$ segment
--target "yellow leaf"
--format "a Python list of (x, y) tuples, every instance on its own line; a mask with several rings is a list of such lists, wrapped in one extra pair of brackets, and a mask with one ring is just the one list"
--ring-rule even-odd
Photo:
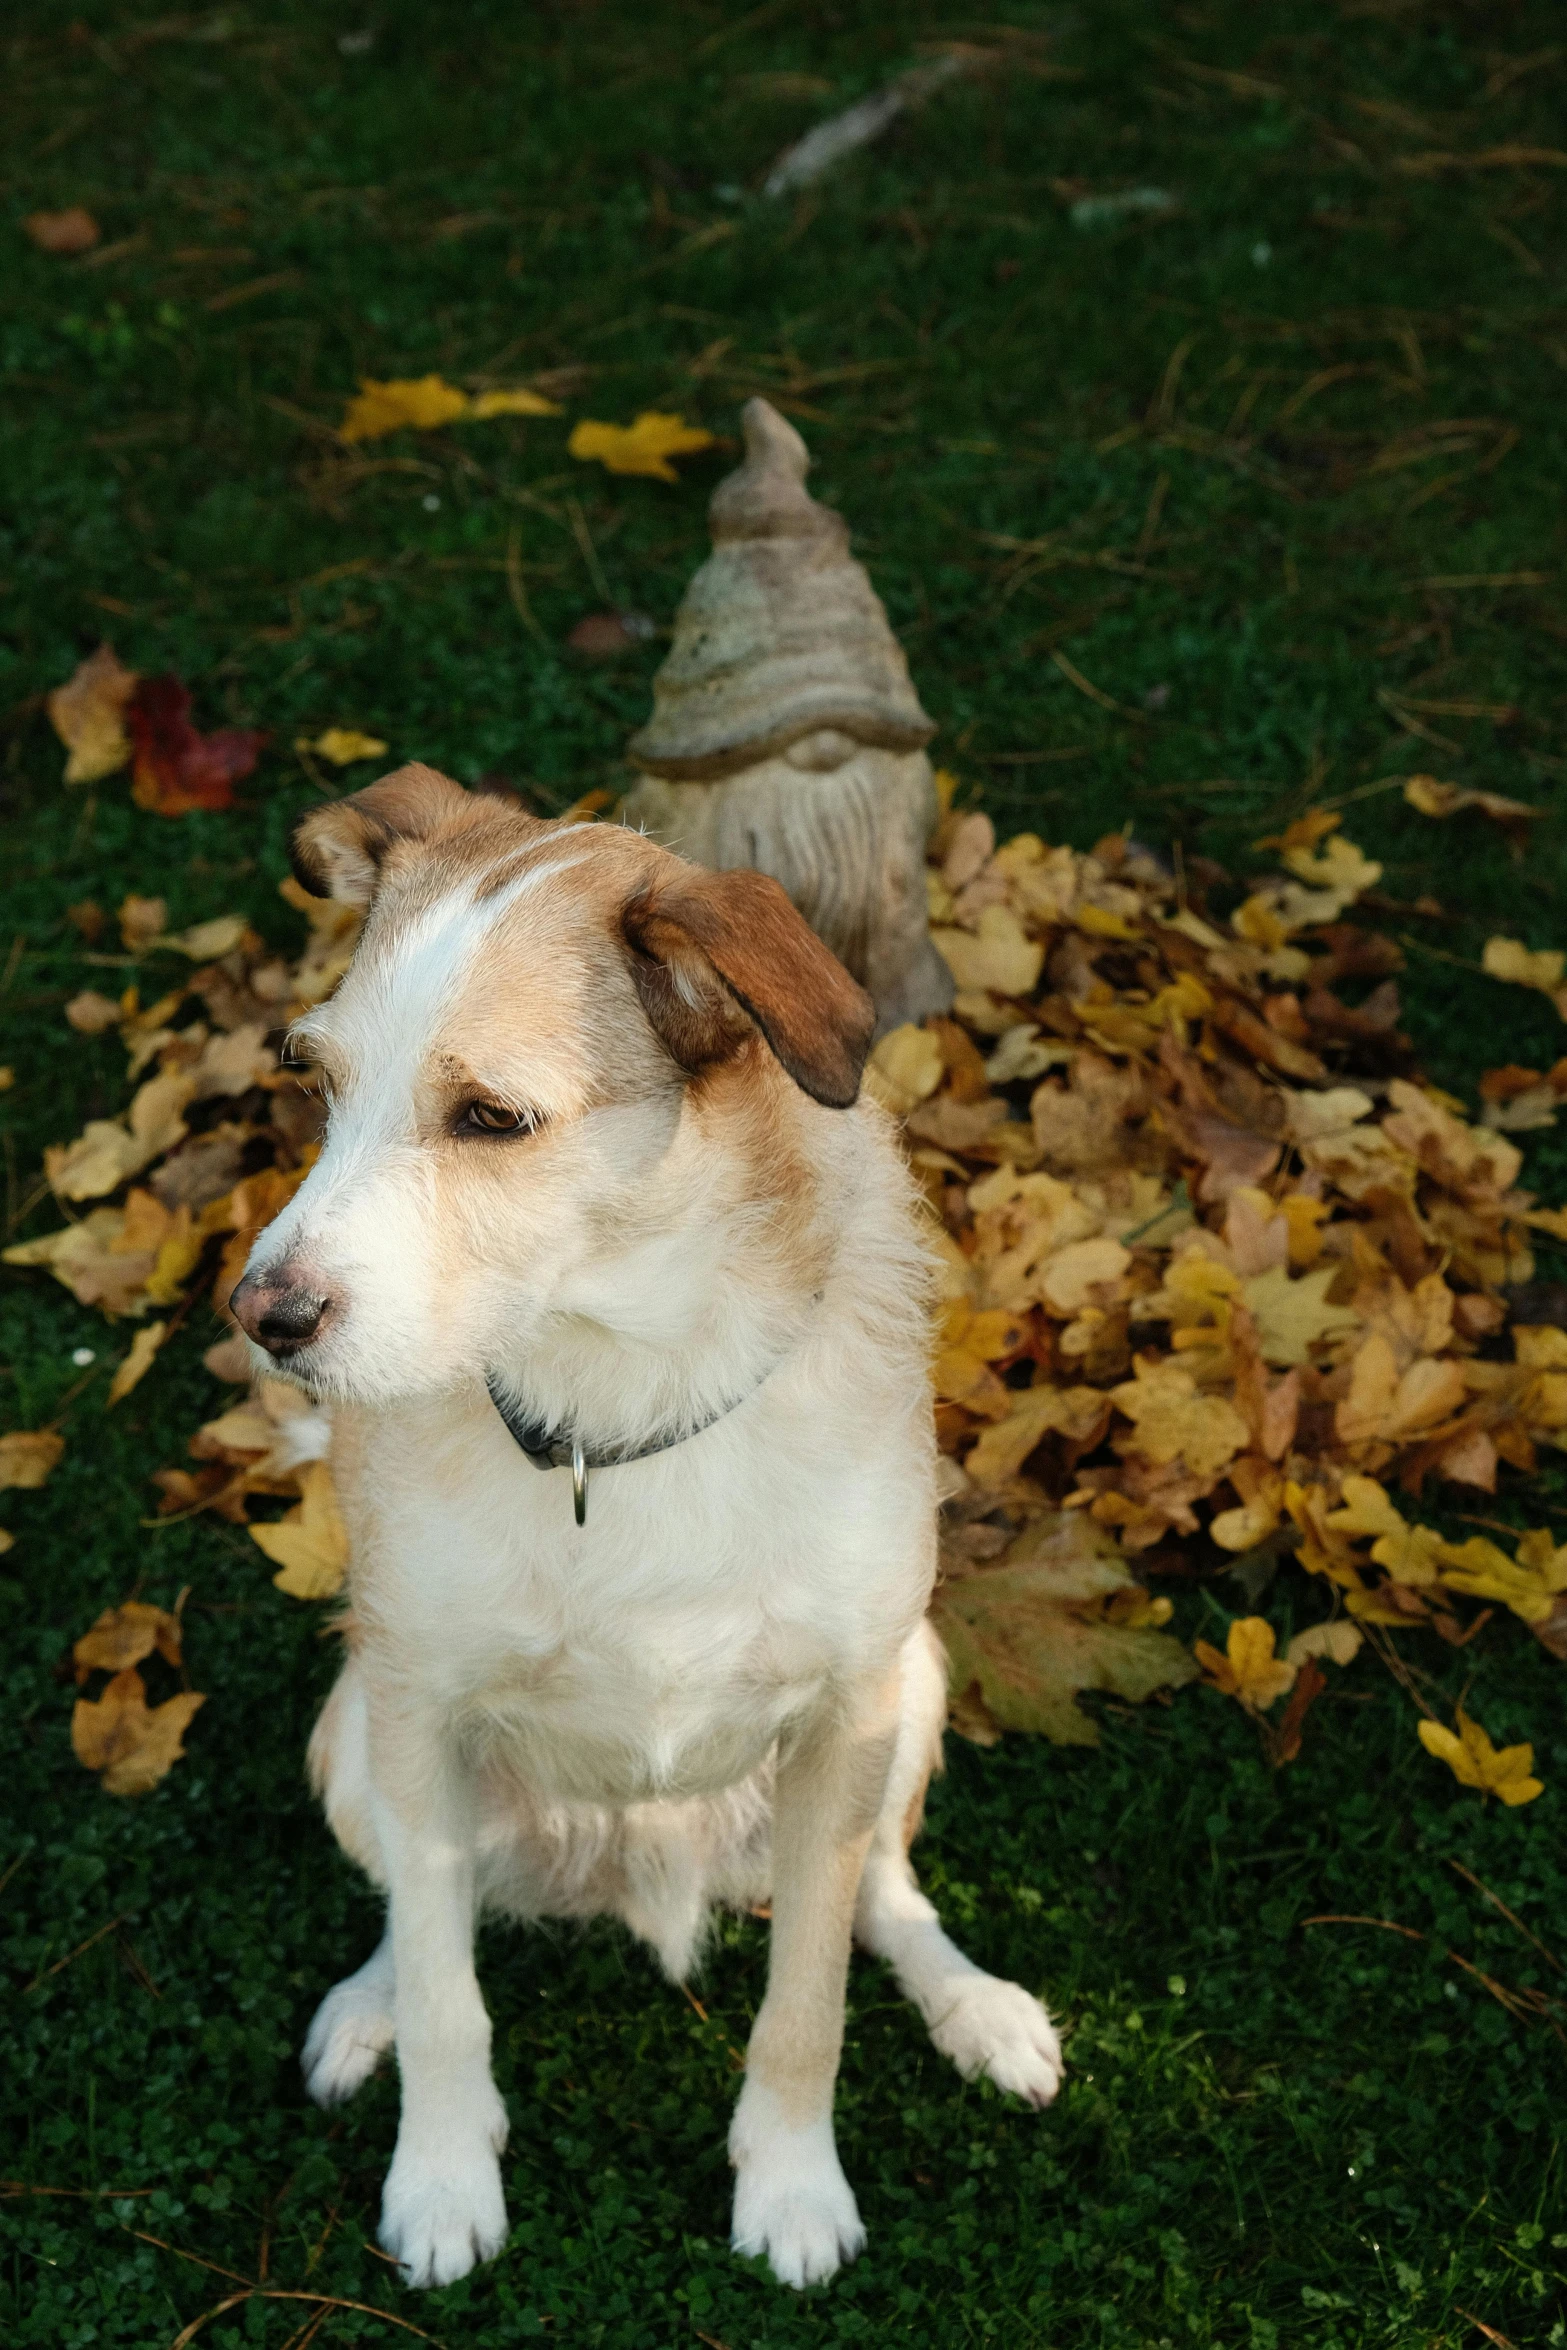
[(1503, 826), (1518, 831), (1540, 812), (1536, 807), (1493, 792), (1465, 787), (1418, 773), (1406, 781), (1402, 795), (1406, 803), (1427, 817), (1442, 820), (1472, 809), (1484, 814)]
[(1458, 1709), (1458, 1736), (1434, 1721), (1422, 1720), (1417, 1727), (1420, 1741), (1430, 1754), (1447, 1763), (1460, 1783), (1497, 1796), (1506, 1806), (1515, 1807), (1533, 1800), (1543, 1791), (1543, 1782), (1532, 1777), (1533, 1747), (1528, 1742), (1497, 1750), (1483, 1729)]
[(1086, 1386), (1033, 1388), (1017, 1394), (1007, 1418), (984, 1430), (964, 1464), (970, 1478), (981, 1487), (994, 1490), (1002, 1487), (1020, 1472), (1022, 1465), (1047, 1433), (1057, 1433), (1080, 1445), (1088, 1443), (1105, 1423), (1108, 1399), (1098, 1390)]
[(467, 415), (470, 407), (468, 395), (432, 373), (418, 379), (395, 379), (384, 381), (361, 378), (359, 394), (348, 403), (340, 430), (340, 438), (349, 444), (375, 439), (407, 426), (430, 430)]
[(75, 1642), (72, 1652), (79, 1684), (95, 1669), (117, 1674), (141, 1662), (156, 1649), (172, 1667), (182, 1663), (181, 1624), (175, 1615), (146, 1603), (131, 1601), (104, 1611), (85, 1634)]
[(669, 460), (672, 456), (697, 452), (713, 445), (714, 435), (701, 428), (688, 426), (679, 414), (650, 411), (640, 413), (629, 428), (583, 419), (572, 429), (567, 452), (581, 461), (599, 460), (611, 473), (652, 477), (673, 483), (679, 479)]
[(1124, 915), (1085, 901), (1074, 909), (1072, 919), (1075, 926), (1092, 936), (1108, 939), (1133, 940), (1140, 935)]
[(1308, 1659), (1324, 1659), (1345, 1667), (1359, 1654), (1365, 1636), (1356, 1625), (1341, 1618), (1310, 1627), (1292, 1638), (1285, 1651), (1285, 1663), (1298, 1667)]
[(1550, 993), (1561, 984), (1567, 958), (1561, 950), (1527, 950), (1521, 942), (1497, 935), (1487, 940), (1482, 951), (1482, 969), (1499, 980)]
[(1276, 1265), (1244, 1282), (1244, 1299), (1256, 1322), (1260, 1350), (1265, 1361), (1278, 1369), (1310, 1363), (1314, 1347), (1359, 1325), (1359, 1318), (1352, 1308), (1329, 1304), (1326, 1293), (1336, 1277), (1336, 1266), (1292, 1276), (1284, 1265)]
[(48, 695), (47, 708), (53, 728), (70, 753), (62, 780), (71, 785), (97, 781), (129, 762), (132, 747), (124, 725), (124, 712), (140, 678), (121, 664), (107, 642), (80, 663), (68, 682)]
[(168, 1323), (161, 1321), (145, 1325), (136, 1335), (129, 1353), (118, 1366), (113, 1377), (106, 1401), (106, 1409), (114, 1406), (134, 1389), (146, 1374), (168, 1331)]
[(134, 1666), (117, 1673), (95, 1703), (78, 1698), (72, 1717), (72, 1745), (79, 1761), (88, 1769), (101, 1772), (104, 1791), (118, 1796), (146, 1793), (162, 1779), (183, 1752), (182, 1738), (205, 1696), (192, 1692), (182, 1693), (149, 1710), (144, 1685)]
[[(1196, 1668), (1180, 1643), (1141, 1619), (1147, 1596), (1131, 1577), (1113, 1544), (1077, 1511), (1042, 1518), (1016, 1539), (999, 1564), (940, 1586), (932, 1617), (949, 1653), (952, 1686), (959, 1700), (976, 1682), (990, 1720), (1004, 1729), (1039, 1731), (1058, 1744), (1097, 1745), (1099, 1728), (1076, 1702), (1077, 1692), (1098, 1688), (1139, 1704), (1160, 1687), (1177, 1686), (1196, 1677)], [(1158, 1602), (1147, 1602), (1148, 1619), (1158, 1614)], [(1117, 1621), (1117, 1609), (1133, 1621)]]
[(1072, 1314), (1088, 1304), (1092, 1290), (1099, 1284), (1116, 1280), (1132, 1263), (1131, 1253), (1117, 1240), (1102, 1236), (1073, 1241), (1048, 1258), (1038, 1275), (1038, 1286), (1045, 1303), (1059, 1314)]
[(1317, 854), (1305, 844), (1284, 848), (1282, 862), (1297, 879), (1315, 890), (1331, 892), (1346, 905), (1376, 883), (1383, 871), (1381, 864), (1367, 858), (1354, 844), (1335, 831)]
[(358, 761), (382, 758), (390, 747), (385, 741), (353, 729), (333, 727), (325, 730), (315, 738), (301, 738), (298, 747), (314, 752), (341, 768)]
[(1248, 1443), (1249, 1430), (1234, 1406), (1221, 1396), (1200, 1394), (1190, 1372), (1170, 1362), (1153, 1364), (1143, 1357), (1134, 1365), (1135, 1378), (1110, 1391), (1117, 1408), (1136, 1424), (1136, 1438), (1127, 1448), (1160, 1466), (1181, 1459), (1195, 1476), (1213, 1478)]
[(1194, 1643), (1194, 1654), (1212, 1682), (1223, 1694), (1234, 1696), (1249, 1711), (1265, 1710), (1292, 1686), (1298, 1669), (1295, 1664), (1276, 1658), (1274, 1627), (1258, 1616), (1231, 1621), (1224, 1654), (1205, 1641)]
[(980, 914), (977, 934), (960, 929), (935, 929), (930, 935), (961, 990), (988, 990), (1005, 997), (1025, 997), (1031, 994), (1043, 968), (1044, 946), (1028, 938), (1016, 915), (1004, 905), (991, 905)]
[(476, 421), (501, 415), (554, 416), (562, 413), (560, 405), (527, 388), (487, 390), (474, 397), (469, 412)]
[(1468, 1397), (1461, 1367), (1457, 1360), (1418, 1357), (1401, 1376), (1394, 1348), (1382, 1330), (1371, 1330), (1353, 1357), (1349, 1392), (1335, 1406), (1335, 1429), (1343, 1444), (1355, 1446), (1378, 1440), (1400, 1445), (1428, 1431), (1462, 1410)]
[(37, 1489), (45, 1484), (62, 1456), (65, 1446), (64, 1436), (50, 1428), (34, 1431), (13, 1431), (0, 1437), (0, 1489)]
[(240, 915), (227, 915), (213, 918), (190, 927), (183, 932), (161, 936), (156, 943), (160, 946), (176, 949), (197, 962), (215, 961), (229, 954), (243, 942), (247, 928), (245, 918)]
[(325, 1461), (316, 1460), (304, 1467), (300, 1479), (302, 1501), (276, 1524), (250, 1526), (251, 1538), (281, 1569), (272, 1579), (279, 1589), (300, 1600), (319, 1600), (333, 1597), (342, 1586), (349, 1553), (347, 1533), (337, 1503), (330, 1471)]
[(940, 1045), (934, 1035), (915, 1025), (905, 1024), (883, 1036), (875, 1047), (865, 1070), (867, 1087), (891, 1114), (901, 1117), (938, 1089), (945, 1071)]
[(1437, 1581), (1445, 1541), (1431, 1529), (1409, 1526), (1375, 1478), (1347, 1475), (1341, 1484), (1344, 1506), (1326, 1516), (1323, 1524), (1333, 1532), (1355, 1538), (1375, 1537), (1370, 1558), (1385, 1568), (1394, 1581), (1409, 1587), (1426, 1587)]

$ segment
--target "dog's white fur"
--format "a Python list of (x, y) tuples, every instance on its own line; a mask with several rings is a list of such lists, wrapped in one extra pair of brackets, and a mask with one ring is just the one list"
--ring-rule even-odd
[[(335, 1409), (335, 1468), (352, 1537), (350, 1656), (312, 1737), (311, 1766), (339, 1842), (388, 1893), (386, 1939), (320, 2006), (303, 2053), (311, 2093), (327, 2104), (350, 2095), (395, 2045), (403, 2108), (380, 2234), (415, 2283), (445, 2284), (500, 2249), (507, 2229), (498, 2158), (507, 2130), (472, 1956), (475, 1915), (619, 1917), (683, 1980), (713, 1904), (772, 1904), (772, 1963), (731, 2134), (735, 2244), (797, 2287), (828, 2277), (865, 2239), (831, 2131), (851, 1935), (883, 1958), (959, 2070), (1044, 2105), (1061, 2075), (1057, 2036), (1037, 1999), (976, 1969), (946, 1938), (906, 1859), (944, 1721), (944, 1660), (923, 1617), (933, 1576), (934, 1502), (923, 1267), (906, 1180), (886, 1122), (872, 1105), (826, 1108), (789, 1079), (704, 953), (663, 930), (672, 1020), (701, 1011), (719, 1044), (699, 1067), (680, 1066), (646, 1010), (620, 920), (627, 901), (710, 886), (649, 842), (610, 827), (542, 827), (414, 769), (309, 820), (302, 853), (313, 886), (372, 904), (357, 958), (335, 997), (302, 1025), (333, 1097), (321, 1161), (251, 1254), (252, 1282), (301, 1284), (332, 1301), (320, 1334), (287, 1367)], [(539, 1474), (521, 1455), (486, 1393), (487, 1370), (543, 1417), (628, 1447), (743, 1398), (712, 1426), (650, 1459), (593, 1473), (586, 1528), (574, 1525), (569, 1473)], [(471, 1097), (528, 1110), (538, 1130), (516, 1139), (453, 1134), (453, 1103)], [(772, 985), (765, 970), (744, 991), (751, 1010)]]

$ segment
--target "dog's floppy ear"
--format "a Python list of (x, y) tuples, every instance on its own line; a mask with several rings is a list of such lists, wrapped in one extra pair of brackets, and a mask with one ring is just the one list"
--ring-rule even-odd
[(802, 919), (777, 881), (749, 869), (715, 872), (682, 866), (633, 897), (622, 918), (635, 981), (650, 1021), (678, 1063), (693, 1070), (727, 1056), (748, 1031), (734, 1007), (748, 1015), (790, 1077), (811, 1097), (832, 1107), (845, 1107), (854, 1102), (876, 1022), (872, 1001)]
[(409, 763), (358, 792), (306, 814), (295, 827), (288, 848), (295, 876), (310, 894), (362, 907), (369, 904), (383, 857), (396, 841), (426, 837), (471, 809), (470, 797), (456, 782), (423, 764)]

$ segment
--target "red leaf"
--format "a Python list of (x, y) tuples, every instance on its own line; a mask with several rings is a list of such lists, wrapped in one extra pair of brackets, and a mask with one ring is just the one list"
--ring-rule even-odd
[(169, 818), (199, 809), (220, 810), (234, 806), (233, 784), (251, 773), (268, 736), (261, 730), (225, 728), (204, 736), (190, 723), (191, 693), (176, 676), (143, 677), (127, 708), (126, 721), (134, 748), (132, 798), (142, 808)]

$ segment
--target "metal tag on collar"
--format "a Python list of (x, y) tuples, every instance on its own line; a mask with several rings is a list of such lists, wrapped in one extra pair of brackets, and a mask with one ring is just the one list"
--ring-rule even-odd
[(581, 1440), (574, 1440), (572, 1446), (571, 1467), (575, 1524), (580, 1528), (585, 1525), (588, 1487), (588, 1468)]

